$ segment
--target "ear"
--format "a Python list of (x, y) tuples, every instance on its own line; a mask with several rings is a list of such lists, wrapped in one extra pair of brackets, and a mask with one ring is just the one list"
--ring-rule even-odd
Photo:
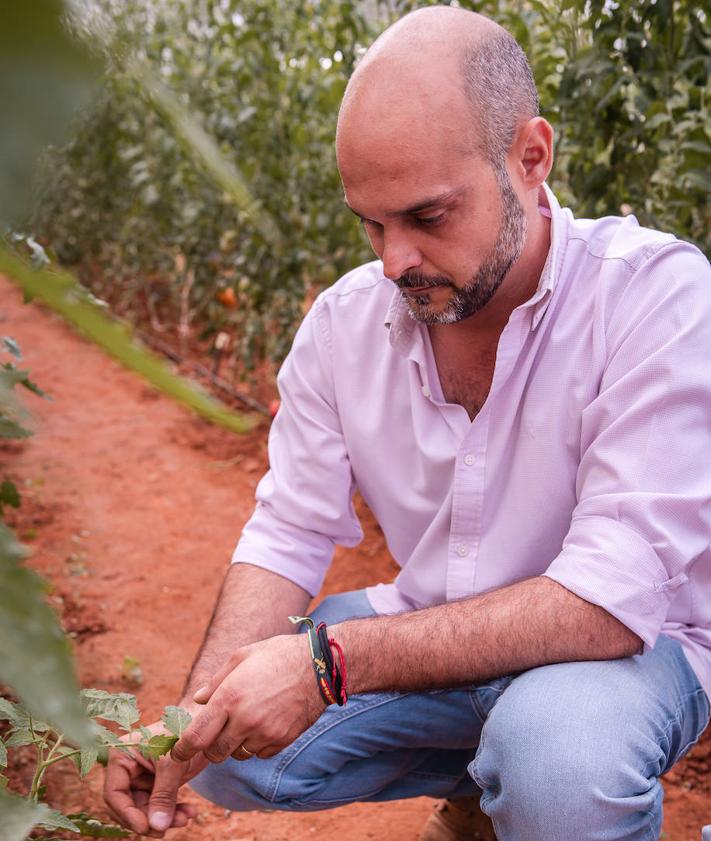
[(520, 126), (515, 140), (509, 153), (511, 166), (518, 177), (522, 186), (526, 191), (537, 190), (549, 175), (553, 162), (553, 128), (543, 117), (535, 117)]

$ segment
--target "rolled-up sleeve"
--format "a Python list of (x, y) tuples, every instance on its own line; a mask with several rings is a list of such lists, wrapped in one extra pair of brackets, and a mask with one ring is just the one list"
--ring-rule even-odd
[(243, 532), (233, 556), (233, 563), (248, 563), (283, 575), (313, 595), (319, 592), (336, 544), (354, 547), (362, 538), (362, 531), (352, 503), (355, 485), (335, 403), (328, 317), (322, 300), (318, 299), (307, 315), (297, 333), (292, 348), (279, 373), (278, 380), (281, 405), (270, 431), (269, 442), (270, 469), (260, 482), (256, 492), (257, 505)]
[(668, 615), (670, 605), (692, 576), (696, 560), (707, 555), (711, 537), (711, 306), (711, 272), (707, 261), (693, 247), (677, 243), (663, 248), (634, 274), (621, 297), (600, 320), (599, 345), (603, 347), (606, 360), (597, 397), (585, 408), (581, 421), (581, 458), (576, 481), (576, 507), (560, 553), (544, 573), (589, 602), (601, 606), (637, 634), (648, 647), (653, 645)]

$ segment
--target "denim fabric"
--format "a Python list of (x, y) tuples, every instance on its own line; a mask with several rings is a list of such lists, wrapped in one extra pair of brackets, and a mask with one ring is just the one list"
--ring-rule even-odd
[[(482, 792), (482, 808), (493, 820), (499, 841), (657, 841), (662, 821), (662, 788), (658, 778), (694, 744), (708, 722), (709, 703), (678, 642), (662, 636), (652, 651), (640, 656), (611, 661), (565, 663), (542, 667), (465, 688), (418, 693), (371, 693), (352, 696), (344, 707), (330, 706), (312, 727), (278, 755), (268, 760), (228, 761), (210, 766), (191, 783), (195, 791), (231, 810), (278, 809), (300, 811), (318, 810), (356, 801), (379, 801), (419, 796), (448, 797)], [(326, 598), (312, 616), (328, 623), (374, 614), (363, 590)]]

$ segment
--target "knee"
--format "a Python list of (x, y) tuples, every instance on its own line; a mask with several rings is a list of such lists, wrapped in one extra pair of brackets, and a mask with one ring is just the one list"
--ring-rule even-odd
[(246, 761), (227, 760), (218, 764), (211, 764), (190, 782), (190, 787), (207, 800), (232, 811), (276, 810), (289, 811), (307, 811), (323, 807), (312, 802), (318, 795), (324, 782), (323, 778), (309, 772), (309, 768), (280, 754), (270, 759), (257, 759)]
[(597, 837), (614, 824), (639, 825), (638, 835), (625, 831), (619, 838), (652, 838), (643, 827), (649, 826), (650, 815), (661, 814), (662, 789), (657, 779), (664, 755), (657, 742), (626, 722), (624, 701), (615, 693), (605, 691), (600, 684), (582, 689), (576, 681), (558, 680), (567, 665), (545, 667), (519, 676), (505, 691), (485, 722), (478, 752), (469, 772), (483, 791), (482, 807), (493, 819), (503, 839), (561, 839), (582, 838), (581, 827), (585, 827), (586, 837)]
[(276, 808), (269, 800), (269, 792), (264, 790), (264, 782), (260, 777), (258, 765), (259, 760), (243, 762), (228, 759), (218, 764), (212, 763), (189, 783), (192, 789), (209, 801), (232, 811), (249, 811)]

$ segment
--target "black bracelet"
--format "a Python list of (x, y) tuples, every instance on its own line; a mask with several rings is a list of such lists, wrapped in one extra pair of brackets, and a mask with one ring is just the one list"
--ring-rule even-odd
[[(308, 617), (289, 616), (289, 620), (294, 624), (306, 623), (312, 663), (321, 697), (328, 706), (340, 702), (340, 694), (337, 693), (332, 681), (333, 667), (333, 660), (328, 641), (324, 649), (318, 632), (314, 625), (313, 620)], [(327, 627), (322, 623), (318, 629)]]

